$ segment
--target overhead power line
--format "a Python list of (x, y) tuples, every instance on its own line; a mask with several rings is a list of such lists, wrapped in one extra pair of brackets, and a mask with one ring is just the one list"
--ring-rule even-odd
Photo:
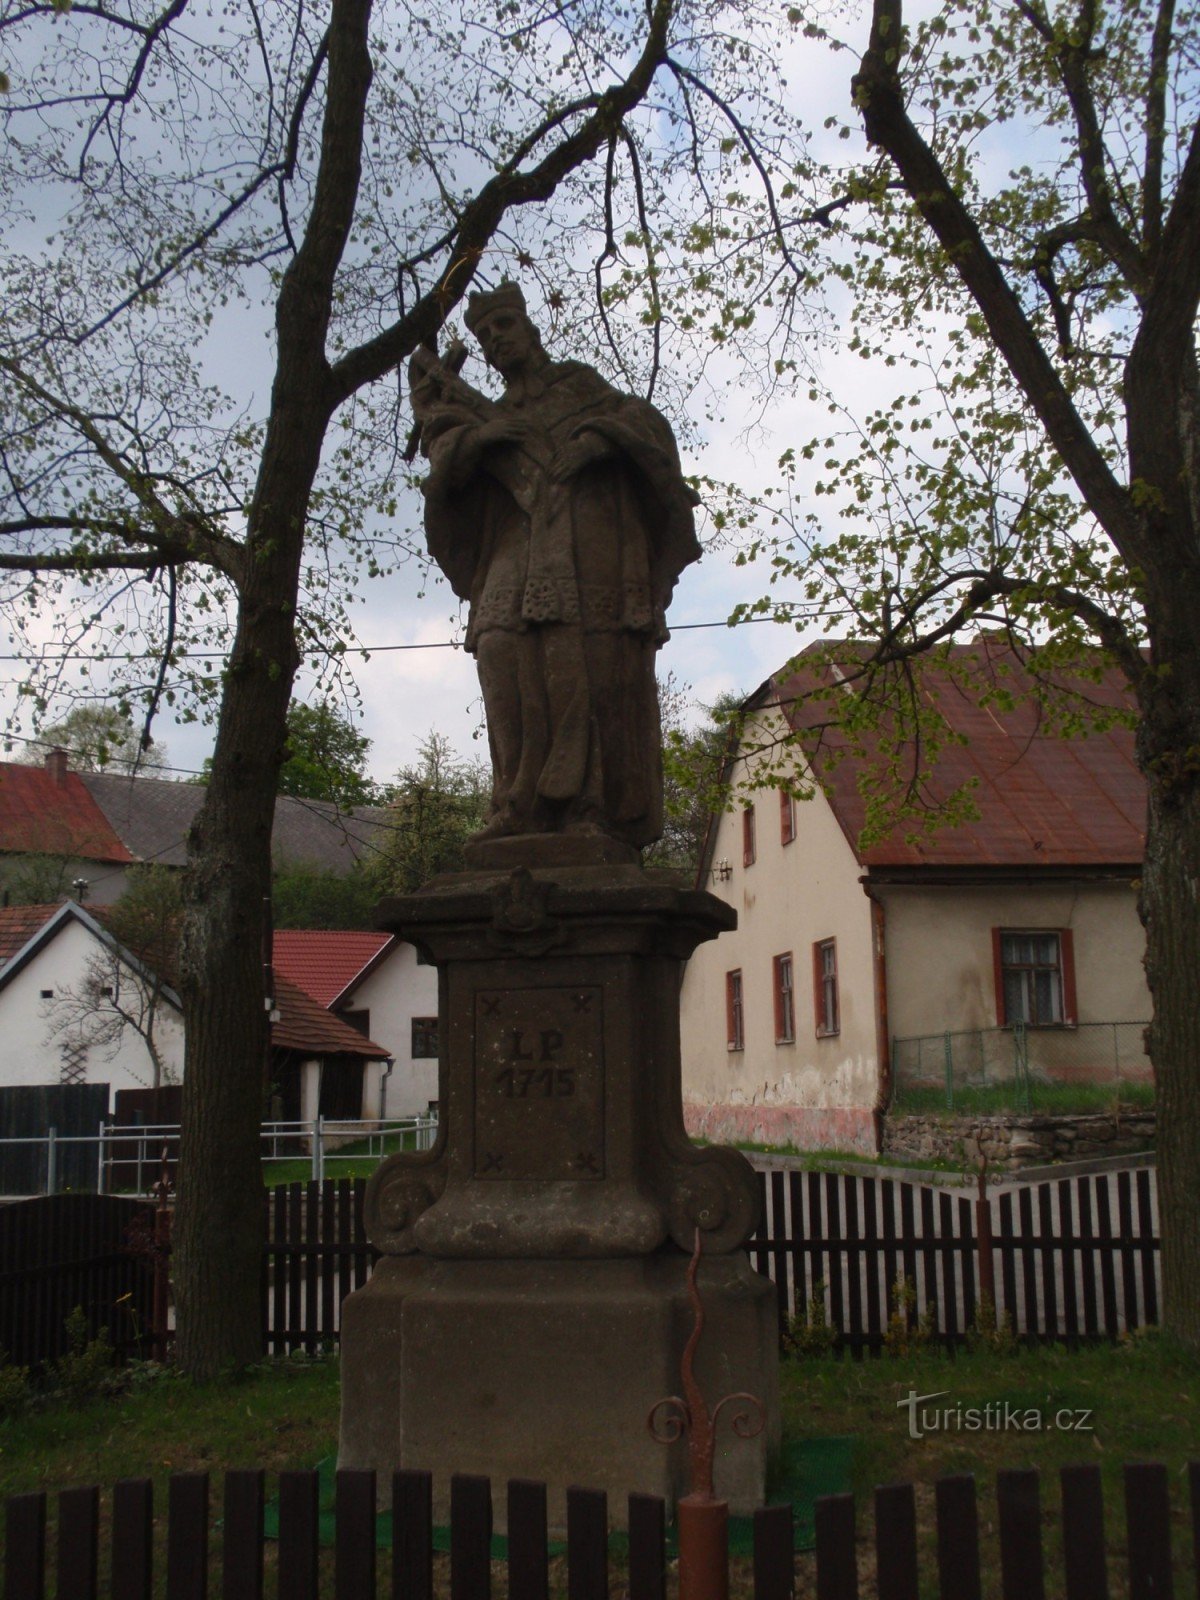
[[(810, 610), (797, 610), (785, 615), (768, 614), (740, 618), (735, 620), (670, 623), (671, 633), (718, 628), (729, 629), (753, 623), (795, 624), (851, 614), (849, 608), (814, 608)], [(156, 652), (115, 651), (111, 652), (65, 651), (42, 657), (32, 657), (28, 652), (0, 654), (1, 662), (18, 662), (35, 660), (72, 661), (123, 661), (152, 658)], [(343, 653), (347, 655), (374, 655), (386, 653), (440, 649), (460, 650), (464, 648), (462, 639), (412, 643), (371, 645), (357, 644), (347, 646)], [(176, 660), (201, 660), (221, 658), (229, 654), (228, 650), (214, 648), (173, 651)], [(313, 646), (302, 646), (305, 654)]]

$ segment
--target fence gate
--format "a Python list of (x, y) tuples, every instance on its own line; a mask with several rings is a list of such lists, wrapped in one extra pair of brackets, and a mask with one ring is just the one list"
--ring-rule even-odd
[(53, 1126), (64, 1143), (56, 1145), (55, 1189), (95, 1190), (98, 1161), (97, 1129), (108, 1113), (110, 1085), (105, 1083), (28, 1085), (0, 1088), (0, 1141), (28, 1139), (38, 1142), (25, 1145), (0, 1142), (0, 1195), (37, 1195), (46, 1189), (47, 1133)]
[(134, 1353), (150, 1335), (152, 1312), (152, 1263), (145, 1249), (154, 1218), (146, 1202), (118, 1197), (78, 1193), (45, 1196), (0, 1206), (0, 1349), (17, 1365), (38, 1365), (58, 1358), (67, 1351), (66, 1319), (77, 1306), (84, 1309), (90, 1338), (106, 1327), (119, 1353)]

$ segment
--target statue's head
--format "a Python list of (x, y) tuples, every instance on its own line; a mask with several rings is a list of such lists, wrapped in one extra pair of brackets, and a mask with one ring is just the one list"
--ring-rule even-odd
[(518, 372), (543, 353), (539, 334), (528, 315), (524, 297), (518, 285), (506, 280), (495, 291), (481, 291), (471, 294), (464, 316), (466, 325), (476, 337), (487, 362), (507, 379)]

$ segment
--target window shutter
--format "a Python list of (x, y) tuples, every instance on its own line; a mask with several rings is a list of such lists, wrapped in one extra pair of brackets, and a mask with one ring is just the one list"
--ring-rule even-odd
[(1007, 1023), (1004, 989), (1002, 951), (1002, 930), (998, 927), (993, 927), (991, 931), (992, 936), (995, 1004), (997, 1026), (1005, 1027)]
[(1069, 929), (1061, 929), (1058, 934), (1059, 940), (1064, 1021), (1073, 1026), (1078, 1023), (1078, 1015), (1073, 938), (1073, 931)]

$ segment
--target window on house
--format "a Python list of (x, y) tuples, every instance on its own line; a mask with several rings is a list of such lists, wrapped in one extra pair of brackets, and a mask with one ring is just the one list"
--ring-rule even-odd
[(788, 952), (773, 957), (773, 975), (775, 1030), (776, 1043), (789, 1043), (795, 1040), (794, 978), (792, 953)]
[(745, 808), (742, 813), (743, 847), (743, 866), (748, 866), (756, 860), (756, 838), (755, 815), (754, 807), (752, 805)]
[(1069, 930), (1023, 930), (993, 929), (993, 935), (998, 1023), (1004, 1027), (1019, 1022), (1032, 1026), (1052, 1026), (1075, 1022), (1074, 972), (1072, 938)]
[(52, 1000), (54, 997), (54, 991), (51, 987), (50, 989), (40, 989), (40, 998), (43, 1000)]
[(434, 1058), (438, 1056), (438, 1017), (413, 1017), (412, 1022), (412, 1054), (413, 1059)]
[(813, 944), (814, 991), (814, 1008), (817, 1036), (837, 1035), (840, 1028), (840, 1010), (838, 980), (836, 939), (829, 939)]
[(744, 1049), (744, 1004), (742, 974), (740, 969), (726, 972), (727, 1046), (730, 1051), (740, 1051)]
[(794, 841), (796, 834), (795, 802), (793, 796), (782, 789), (779, 793), (780, 807), (780, 835), (782, 844), (787, 845)]
[(342, 1021), (365, 1037), (370, 1038), (370, 1009), (349, 1009), (338, 1013)]

